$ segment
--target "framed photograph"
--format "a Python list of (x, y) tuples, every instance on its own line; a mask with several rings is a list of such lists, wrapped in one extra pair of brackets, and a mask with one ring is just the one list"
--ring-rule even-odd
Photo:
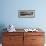
[(35, 16), (35, 10), (19, 10), (18, 13), (18, 17), (23, 18), (34, 18)]

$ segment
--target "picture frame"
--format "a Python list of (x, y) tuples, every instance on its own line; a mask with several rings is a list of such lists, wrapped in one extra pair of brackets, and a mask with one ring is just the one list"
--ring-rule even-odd
[(35, 10), (19, 10), (18, 13), (18, 17), (21, 18), (34, 18), (35, 16)]

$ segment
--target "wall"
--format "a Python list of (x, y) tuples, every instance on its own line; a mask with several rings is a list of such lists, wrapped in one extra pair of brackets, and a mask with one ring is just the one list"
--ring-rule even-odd
[[(46, 18), (46, 4), (45, 6), (46, 2), (45, 0), (1, 0), (1, 11), (0, 20), (0, 24), (3, 24), (7, 26), (7, 25), (11, 24), (15, 25), (16, 28), (23, 28), (27, 27), (25, 28), (32, 27), (39, 27), (40, 24), (40, 27), (46, 28), (46, 20), (45, 22)], [(35, 10), (35, 18), (18, 18), (18, 10), (22, 10), (21, 9), (34, 10)]]

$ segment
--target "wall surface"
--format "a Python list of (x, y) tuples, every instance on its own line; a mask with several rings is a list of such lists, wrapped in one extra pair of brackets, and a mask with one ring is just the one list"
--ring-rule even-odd
[[(32, 27), (35, 28), (33, 27), (38, 28), (36, 27), (42, 28), (46, 33), (46, 7), (45, 3), (46, 5), (46, 0), (0, 0), (0, 32), (2, 28), (6, 27), (10, 24), (12, 24), (17, 28), (27, 28), (31, 27), (30, 28)], [(30, 10), (35, 10), (35, 18), (18, 18), (18, 10), (23, 10), (23, 9), (27, 10), (25, 9)]]
[[(0, 0), (0, 6), (1, 4), (0, 9), (1, 7), (0, 11), (1, 9), (0, 13), (1, 11), (0, 18), (0, 26), (2, 24), (4, 26), (8, 26), (6, 25), (12, 24), (17, 28), (27, 28), (31, 27), (29, 28), (34, 27), (40, 27), (41, 28), (46, 29), (46, 7), (45, 3), (46, 5), (46, 0)], [(35, 18), (19, 18), (18, 15), (18, 10), (23, 10), (23, 9), (27, 10), (25, 9), (30, 10), (35, 10)], [(45, 31), (46, 31), (46, 30), (43, 30)]]

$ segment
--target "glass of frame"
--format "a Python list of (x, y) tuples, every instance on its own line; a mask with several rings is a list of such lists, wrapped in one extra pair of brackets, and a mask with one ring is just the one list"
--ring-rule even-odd
[(34, 18), (35, 16), (35, 10), (19, 10), (18, 13), (18, 17), (23, 18)]

